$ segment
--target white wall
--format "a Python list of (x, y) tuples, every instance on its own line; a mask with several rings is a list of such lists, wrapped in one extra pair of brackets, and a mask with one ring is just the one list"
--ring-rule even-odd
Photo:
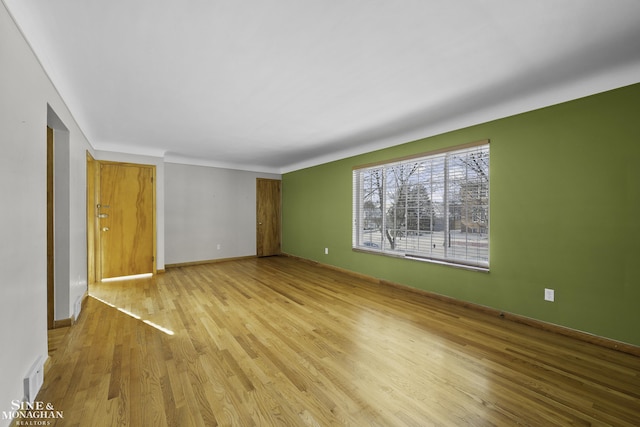
[(73, 302), (86, 291), (86, 220), (85, 216), (86, 192), (86, 151), (91, 148), (2, 3), (0, 7), (0, 112), (0, 243), (0, 334), (6, 346), (0, 353), (0, 426), (8, 426), (10, 421), (2, 418), (2, 411), (11, 410), (11, 401), (23, 398), (23, 378), (36, 359), (47, 356), (46, 285), (46, 129), (48, 122), (48, 105), (68, 130), (68, 215), (66, 254), (61, 254), (68, 261), (68, 283), (56, 284), (65, 287), (64, 298), (68, 298), (68, 303), (58, 306), (63, 311), (55, 314), (58, 319), (73, 317)]
[(165, 252), (167, 264), (171, 264), (256, 255), (256, 178), (280, 179), (281, 175), (251, 172), (211, 167), (165, 163), (165, 235), (166, 241)]

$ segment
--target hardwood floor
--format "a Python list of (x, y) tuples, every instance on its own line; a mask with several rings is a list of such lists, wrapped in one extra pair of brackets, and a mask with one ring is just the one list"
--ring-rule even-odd
[(50, 423), (59, 426), (287, 426), (570, 425), (640, 426), (640, 358), (445, 303), (396, 288), (383, 286), (289, 258), (273, 257), (170, 269), (156, 278), (92, 285), (86, 308), (55, 353), (38, 400), (50, 403), (65, 416)]
[(64, 346), (65, 339), (67, 334), (70, 330), (70, 326), (67, 326), (48, 330), (48, 354), (52, 359), (55, 354), (55, 352), (61, 347), (61, 343)]

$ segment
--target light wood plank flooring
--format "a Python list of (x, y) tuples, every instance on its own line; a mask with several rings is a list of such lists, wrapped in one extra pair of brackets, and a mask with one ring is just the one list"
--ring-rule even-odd
[(56, 351), (60, 348), (61, 344), (64, 345), (65, 339), (67, 334), (70, 330), (70, 326), (67, 326), (48, 330), (48, 353), (51, 358), (54, 356)]
[(65, 416), (50, 425), (67, 426), (320, 426), (593, 425), (640, 426), (640, 358), (438, 301), (399, 289), (377, 284), (281, 256), (171, 269), (157, 278), (92, 285), (89, 300), (77, 324), (72, 327), (54, 355), (38, 400), (52, 403)]

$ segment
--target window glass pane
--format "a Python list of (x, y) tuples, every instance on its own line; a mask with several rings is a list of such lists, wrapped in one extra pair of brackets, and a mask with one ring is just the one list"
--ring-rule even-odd
[(489, 144), (388, 164), (354, 171), (354, 247), (399, 256), (420, 257), (488, 267), (489, 253)]
[(362, 183), (362, 207), (361, 236), (360, 241), (363, 246), (370, 248), (380, 248), (381, 241), (382, 213), (383, 208), (382, 203), (382, 168), (364, 171), (361, 175)]

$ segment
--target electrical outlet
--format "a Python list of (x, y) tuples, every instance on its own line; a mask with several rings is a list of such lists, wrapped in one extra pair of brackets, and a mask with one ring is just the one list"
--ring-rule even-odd
[(221, 245), (219, 244), (217, 244), (217, 250), (220, 250), (221, 249)]
[(555, 299), (554, 290), (552, 289), (545, 288), (544, 297), (545, 301), (555, 302), (554, 301)]
[(328, 248), (325, 248), (324, 251), (325, 255), (328, 255), (329, 251), (328, 252)]

